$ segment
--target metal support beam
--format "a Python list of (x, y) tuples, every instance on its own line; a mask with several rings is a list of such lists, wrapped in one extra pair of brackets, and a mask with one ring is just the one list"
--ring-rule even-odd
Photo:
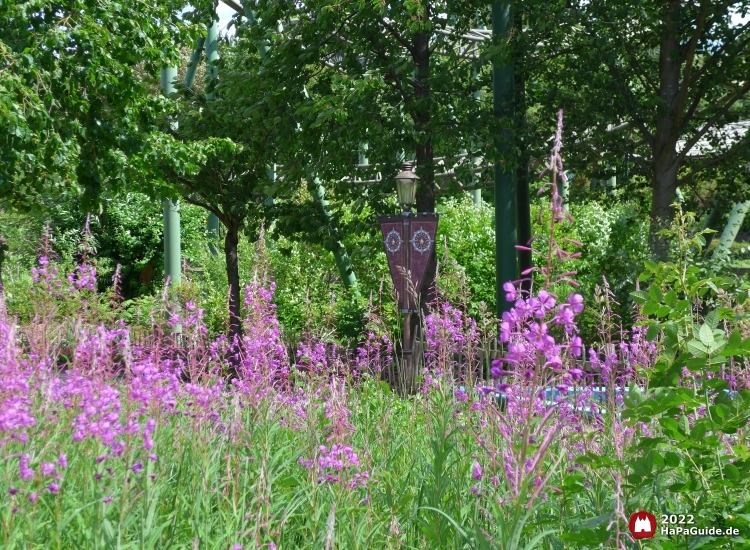
[(713, 253), (713, 259), (722, 259), (729, 256), (731, 248), (742, 225), (745, 217), (750, 207), (750, 201), (740, 203), (736, 203), (733, 208), (730, 214), (729, 219), (723, 231), (719, 241)]
[[(164, 257), (165, 265), (165, 276), (169, 281), (171, 285), (181, 283), (181, 251), (179, 201), (163, 200)], [(161, 86), (164, 94), (168, 96), (175, 92), (174, 81), (177, 76), (177, 69), (173, 67), (161, 69)], [(176, 122), (171, 123), (176, 126)]]
[[(343, 282), (346, 288), (356, 288), (356, 279), (351, 262), (344, 245), (342, 241), (336, 241), (332, 252), (338, 269)], [(325, 198), (325, 190), (319, 178), (315, 177), (311, 185), (309, 185), (309, 190), (314, 200), (319, 204), (328, 223), (332, 222), (333, 217), (330, 211), (328, 202)]]
[[(482, 192), (479, 187), (478, 189), (479, 179), (476, 173), (472, 173), (471, 187), (475, 188), (470, 191), (472, 196), (473, 204), (478, 207), (482, 206)], [(482, 94), (481, 88), (477, 87), (473, 94), (474, 99), (478, 104), (481, 100)], [(472, 74), (473, 79), (476, 85), (479, 75), (478, 70), (475, 68)], [(479, 161), (479, 157), (472, 157), (472, 164), (475, 168)], [(474, 152), (477, 148), (475, 143), (471, 143), (471, 148)], [(482, 26), (478, 27), (482, 30), (486, 32), (486, 27)], [(477, 20), (479, 20), (479, 12), (477, 9)]]
[[(206, 51), (206, 60), (207, 78), (214, 79), (217, 75), (217, 69), (214, 63), (219, 59), (218, 48), (218, 21), (214, 20), (207, 28)], [(208, 246), (212, 255), (218, 255), (218, 250), (215, 242), (219, 237), (219, 218), (213, 213), (209, 213), (207, 223), (208, 236), (209, 240)], [(212, 94), (207, 94), (207, 98), (210, 99)]]
[(191, 55), (184, 79), (183, 84), (186, 88), (192, 88), (194, 81), (197, 68), (200, 62), (206, 38), (202, 37), (197, 40), (195, 49)]
[[(493, 62), (493, 83), (494, 115), (496, 123), (504, 126), (495, 137), (497, 152), (495, 167), (495, 222), (496, 244), (496, 293), (498, 318), (513, 305), (506, 301), (502, 286), (505, 282), (517, 280), (517, 255), (516, 246), (517, 240), (516, 167), (506, 159), (513, 150), (513, 136), (510, 127), (514, 120), (514, 66), (512, 58)], [(493, 37), (500, 41), (509, 39), (513, 23), (513, 9), (512, 0), (497, 1), (492, 4)]]

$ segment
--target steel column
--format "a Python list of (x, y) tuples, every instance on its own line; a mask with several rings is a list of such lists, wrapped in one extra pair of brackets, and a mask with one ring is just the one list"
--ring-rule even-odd
[[(219, 59), (218, 48), (218, 21), (214, 20), (207, 28), (206, 51), (206, 60), (207, 78), (213, 79), (216, 78), (218, 71), (214, 63)], [(215, 256), (219, 254), (216, 243), (219, 237), (219, 218), (213, 213), (209, 213), (207, 223), (207, 230), (209, 242), (208, 244), (211, 254)], [(207, 94), (207, 99), (211, 99), (212, 94)]]
[[(169, 279), (170, 285), (179, 284), (181, 280), (181, 251), (179, 201), (173, 201), (166, 199), (163, 202), (164, 259), (165, 263), (165, 278)], [(161, 86), (164, 94), (168, 96), (175, 92), (174, 81), (177, 76), (177, 69), (173, 67), (161, 69)], [(172, 122), (173, 128), (177, 122)]]
[(202, 37), (197, 40), (195, 49), (191, 55), (184, 79), (183, 84), (186, 88), (192, 88), (194, 82), (196, 71), (200, 61), (206, 38)]
[[(496, 151), (495, 174), (495, 222), (496, 244), (496, 285), (497, 314), (500, 318), (503, 312), (507, 311), (513, 306), (504, 298), (503, 283), (517, 279), (517, 239), (516, 168), (509, 158), (513, 153), (513, 136), (510, 127), (514, 121), (514, 71), (513, 58), (506, 58), (501, 62), (496, 59), (493, 63), (493, 93), (495, 122), (503, 126), (495, 137)], [(503, 40), (508, 41), (513, 23), (513, 15), (512, 0), (492, 3), (493, 37), (498, 41)]]
[(745, 217), (750, 207), (750, 201), (736, 203), (731, 212), (728, 221), (722, 232), (719, 242), (715, 248), (713, 254), (713, 259), (722, 259), (730, 256), (731, 247), (735, 240), (743, 223)]
[[(356, 288), (356, 279), (351, 262), (344, 245), (342, 241), (335, 241), (333, 253), (336, 264), (345, 287), (348, 288)], [(323, 212), (325, 218), (329, 224), (332, 222), (333, 217), (329, 209), (329, 204), (325, 197), (325, 190), (319, 178), (315, 177), (312, 183), (308, 188), (313, 198), (320, 206)]]

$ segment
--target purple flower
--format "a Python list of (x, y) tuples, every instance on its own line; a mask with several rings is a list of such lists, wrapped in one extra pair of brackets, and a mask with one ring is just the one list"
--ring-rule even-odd
[(135, 473), (137, 473), (141, 471), (143, 467), (143, 465), (140, 461), (132, 466), (132, 471)]
[(34, 477), (34, 470), (29, 467), (30, 459), (30, 454), (24, 454), (20, 457), (19, 464), (20, 478), (23, 480), (27, 480)]
[(110, 496), (108, 496), (103, 498), (103, 503), (108, 504), (112, 501), (112, 497)]
[(56, 494), (59, 492), (59, 485), (55, 483), (52, 483), (48, 485), (47, 488), (51, 493)]
[(582, 312), (584, 308), (583, 303), (583, 298), (581, 294), (571, 293), (569, 296), (567, 301), (574, 313), (578, 313)]
[(63, 469), (68, 467), (68, 463), (66, 454), (62, 453), (59, 457), (58, 459), (58, 463), (61, 469), (62, 467)]
[(515, 287), (512, 282), (507, 282), (503, 284), (503, 288), (507, 294), (505, 296), (507, 301), (512, 302), (516, 300), (517, 296), (517, 291)]
[(580, 357), (582, 353), (582, 341), (579, 336), (575, 336), (571, 338), (570, 345), (570, 349), (572, 354), (576, 357)]
[(538, 294), (537, 317), (542, 319), (546, 314), (546, 312), (553, 309), (555, 305), (556, 301), (554, 296), (545, 290), (540, 290)]
[(480, 465), (477, 461), (474, 461), (472, 465), (472, 475), (475, 481), (480, 481), (482, 478), (482, 469)]
[(52, 463), (42, 463), (41, 467), (40, 468), (41, 474), (44, 476), (50, 476), (54, 474), (55, 469), (55, 465)]
[(8, 493), (9, 491), (10, 496), (14, 496), (17, 494), (18, 490), (16, 488), (10, 487)]
[(37, 503), (38, 497), (37, 493), (32, 492), (29, 496), (29, 502), (30, 502), (33, 504)]

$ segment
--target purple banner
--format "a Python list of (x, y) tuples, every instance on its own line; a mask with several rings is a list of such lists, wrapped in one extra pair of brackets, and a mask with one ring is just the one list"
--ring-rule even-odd
[(385, 251), (388, 261), (390, 273), (397, 293), (399, 310), (417, 311), (414, 298), (408, 291), (408, 286), (401, 270), (411, 271), (411, 278), (417, 293), (421, 291), (427, 266), (435, 250), (435, 240), (438, 222), (438, 215), (431, 213), (419, 213), (406, 216), (400, 214), (378, 216), (383, 238)]

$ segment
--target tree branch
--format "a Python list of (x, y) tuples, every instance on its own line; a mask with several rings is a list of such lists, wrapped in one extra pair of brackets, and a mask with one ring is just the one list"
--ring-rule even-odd
[(413, 56), (415, 56), (415, 51), (412, 45), (408, 43), (403, 36), (402, 36), (394, 29), (392, 25), (386, 22), (384, 18), (379, 18), (378, 20), (389, 33)]
[(726, 114), (733, 104), (744, 97), (750, 90), (750, 81), (749, 79), (741, 89), (731, 98), (725, 104), (712, 118), (708, 120), (700, 130), (689, 140), (687, 142), (683, 149), (678, 155), (678, 160), (682, 160), (697, 142), (707, 133), (710, 128), (714, 126), (719, 119)]
[(629, 91), (625, 85), (617, 68), (613, 65), (608, 65), (609, 70), (616, 82), (624, 98), (633, 121), (641, 132), (644, 138), (650, 146), (653, 146), (654, 141), (654, 137), (648, 130), (645, 123), (641, 118), (637, 116), (633, 102)]
[(679, 127), (682, 125), (683, 118), (683, 112), (687, 98), (690, 80), (690, 76), (695, 58), (695, 52), (698, 41), (703, 32), (708, 10), (708, 0), (701, 0), (700, 10), (695, 30), (692, 35), (688, 44), (684, 62), (683, 80), (681, 88), (678, 94), (677, 103), (675, 108), (676, 118), (675, 124)]
[[(738, 31), (732, 38), (722, 43), (721, 47), (694, 73), (689, 84), (692, 86), (699, 79), (721, 59), (722, 55), (731, 44), (734, 43), (738, 36), (742, 35), (744, 31), (750, 28), (750, 21), (737, 29)], [(738, 48), (739, 51), (743, 51), (750, 41), (750, 35), (749, 37), (741, 43)]]
[(705, 161), (698, 166), (690, 170), (689, 174), (679, 180), (678, 185), (683, 185), (694, 179), (696, 175), (705, 170), (714, 166), (722, 163), (735, 157), (742, 151), (746, 150), (750, 142), (750, 131), (741, 140), (736, 143), (729, 149), (723, 153)]

